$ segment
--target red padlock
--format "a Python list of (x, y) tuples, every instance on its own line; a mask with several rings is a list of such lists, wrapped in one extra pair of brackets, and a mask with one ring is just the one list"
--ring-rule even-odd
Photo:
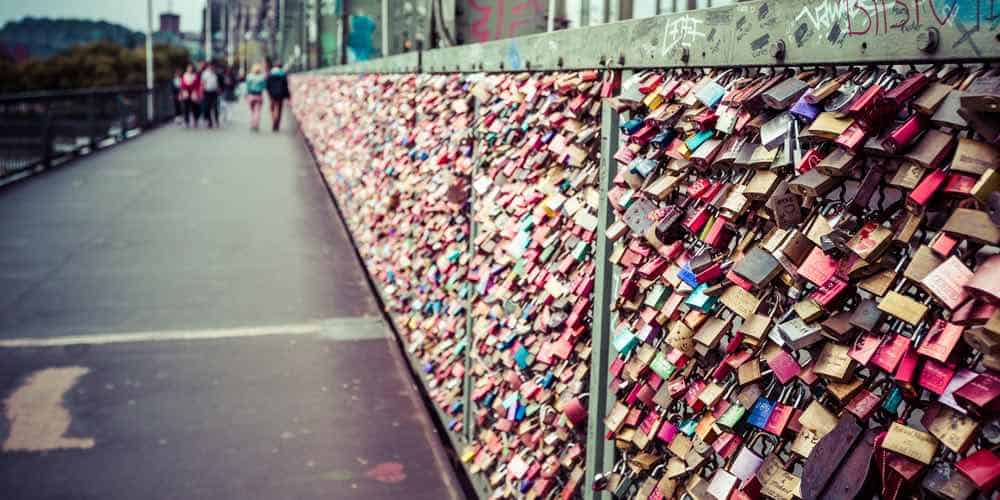
[(584, 393), (577, 397), (572, 398), (563, 405), (563, 412), (567, 419), (575, 426), (579, 426), (585, 424), (588, 418), (588, 409), (583, 405), (583, 400), (589, 397), (589, 393)]
[(897, 127), (883, 140), (882, 145), (890, 154), (897, 154), (912, 145), (926, 127), (926, 118), (922, 115), (918, 113), (913, 113), (910, 117)]
[(972, 454), (957, 463), (957, 469), (972, 480), (982, 492), (991, 492), (1000, 482), (1000, 458), (990, 450), (984, 449)]
[(942, 186), (945, 182), (948, 176), (947, 172), (943, 170), (934, 170), (924, 178), (907, 196), (906, 203), (909, 208), (916, 211), (925, 206), (931, 198)]

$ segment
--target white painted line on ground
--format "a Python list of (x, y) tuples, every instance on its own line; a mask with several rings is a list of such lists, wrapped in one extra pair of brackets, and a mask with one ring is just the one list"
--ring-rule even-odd
[(96, 345), (126, 343), (202, 340), (287, 335), (318, 335), (331, 340), (361, 340), (377, 338), (388, 338), (389, 333), (381, 318), (376, 316), (357, 316), (324, 319), (306, 323), (195, 330), (171, 330), (101, 334), (91, 334), (42, 338), (21, 338), (0, 340), (0, 348), (58, 347), (76, 345)]
[(269, 326), (194, 330), (173, 330), (89, 335), (69, 336), (46, 338), (25, 338), (0, 340), (0, 348), (49, 347), (76, 345), (97, 345), (119, 343), (220, 339), (242, 337), (254, 337), (276, 335), (299, 335), (318, 334), (321, 330), (321, 324), (304, 324), (274, 325)]

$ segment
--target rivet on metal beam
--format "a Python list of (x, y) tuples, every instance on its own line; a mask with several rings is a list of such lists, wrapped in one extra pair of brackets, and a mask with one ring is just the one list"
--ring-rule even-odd
[(937, 28), (931, 27), (917, 35), (917, 47), (923, 52), (928, 53), (932, 53), (936, 51), (938, 47), (940, 38), (940, 33)]
[(773, 58), (779, 60), (783, 60), (785, 57), (786, 48), (784, 40), (778, 39), (771, 47), (771, 53)]

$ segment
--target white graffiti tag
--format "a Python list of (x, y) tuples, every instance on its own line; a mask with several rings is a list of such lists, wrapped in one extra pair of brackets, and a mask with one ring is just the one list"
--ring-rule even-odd
[(796, 25), (804, 18), (809, 20), (814, 30), (822, 32), (828, 31), (837, 22), (846, 19), (846, 2), (839, 0), (827, 0), (814, 6), (806, 5), (800, 11), (793, 24)]
[(683, 16), (670, 21), (665, 24), (661, 51), (663, 56), (669, 55), (671, 51), (677, 47), (690, 47), (699, 41), (706, 39), (706, 34), (701, 31), (704, 20), (689, 16)]

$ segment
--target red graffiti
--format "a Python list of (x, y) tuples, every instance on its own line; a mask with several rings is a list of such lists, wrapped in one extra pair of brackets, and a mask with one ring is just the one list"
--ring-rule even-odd
[[(870, 30), (872, 26), (872, 18), (870, 13), (864, 6), (860, 5), (858, 0), (855, 0), (853, 6), (853, 10), (848, 10), (849, 13), (847, 17), (848, 31), (848, 36), (863, 35), (867, 34)], [(863, 31), (859, 29), (855, 31), (853, 20), (856, 15), (858, 10), (862, 12), (866, 18), (866, 23)], [(844, 0), (849, 4), (850, 4), (850, 0)]]
[(475, 13), (471, 16), (472, 20), (470, 33), (476, 42), (483, 42), (515, 36), (522, 33), (522, 27), (538, 22), (540, 17), (546, 15), (546, 8), (544, 0), (492, 0), (469, 0), (469, 5)]
[(395, 462), (385, 462), (377, 465), (366, 472), (365, 475), (370, 478), (383, 483), (396, 483), (401, 482), (406, 479), (406, 473), (402, 464)]
[[(922, 27), (921, 13), (925, 9), (929, 10), (933, 20), (929, 24), (940, 28), (958, 20), (959, 8), (966, 9), (975, 7), (974, 15), (963, 10), (968, 16), (963, 15), (962, 20), (972, 25), (974, 31), (978, 31), (984, 15), (981, 3), (985, 0), (950, 0), (950, 2), (938, 0), (893, 0), (891, 9), (887, 0), (837, 0), (846, 18), (848, 36), (875, 35), (886, 34), (893, 30), (901, 31), (914, 27)], [(985, 17), (987, 21), (992, 20), (993, 6), (998, 0), (991, 0), (989, 12)]]

